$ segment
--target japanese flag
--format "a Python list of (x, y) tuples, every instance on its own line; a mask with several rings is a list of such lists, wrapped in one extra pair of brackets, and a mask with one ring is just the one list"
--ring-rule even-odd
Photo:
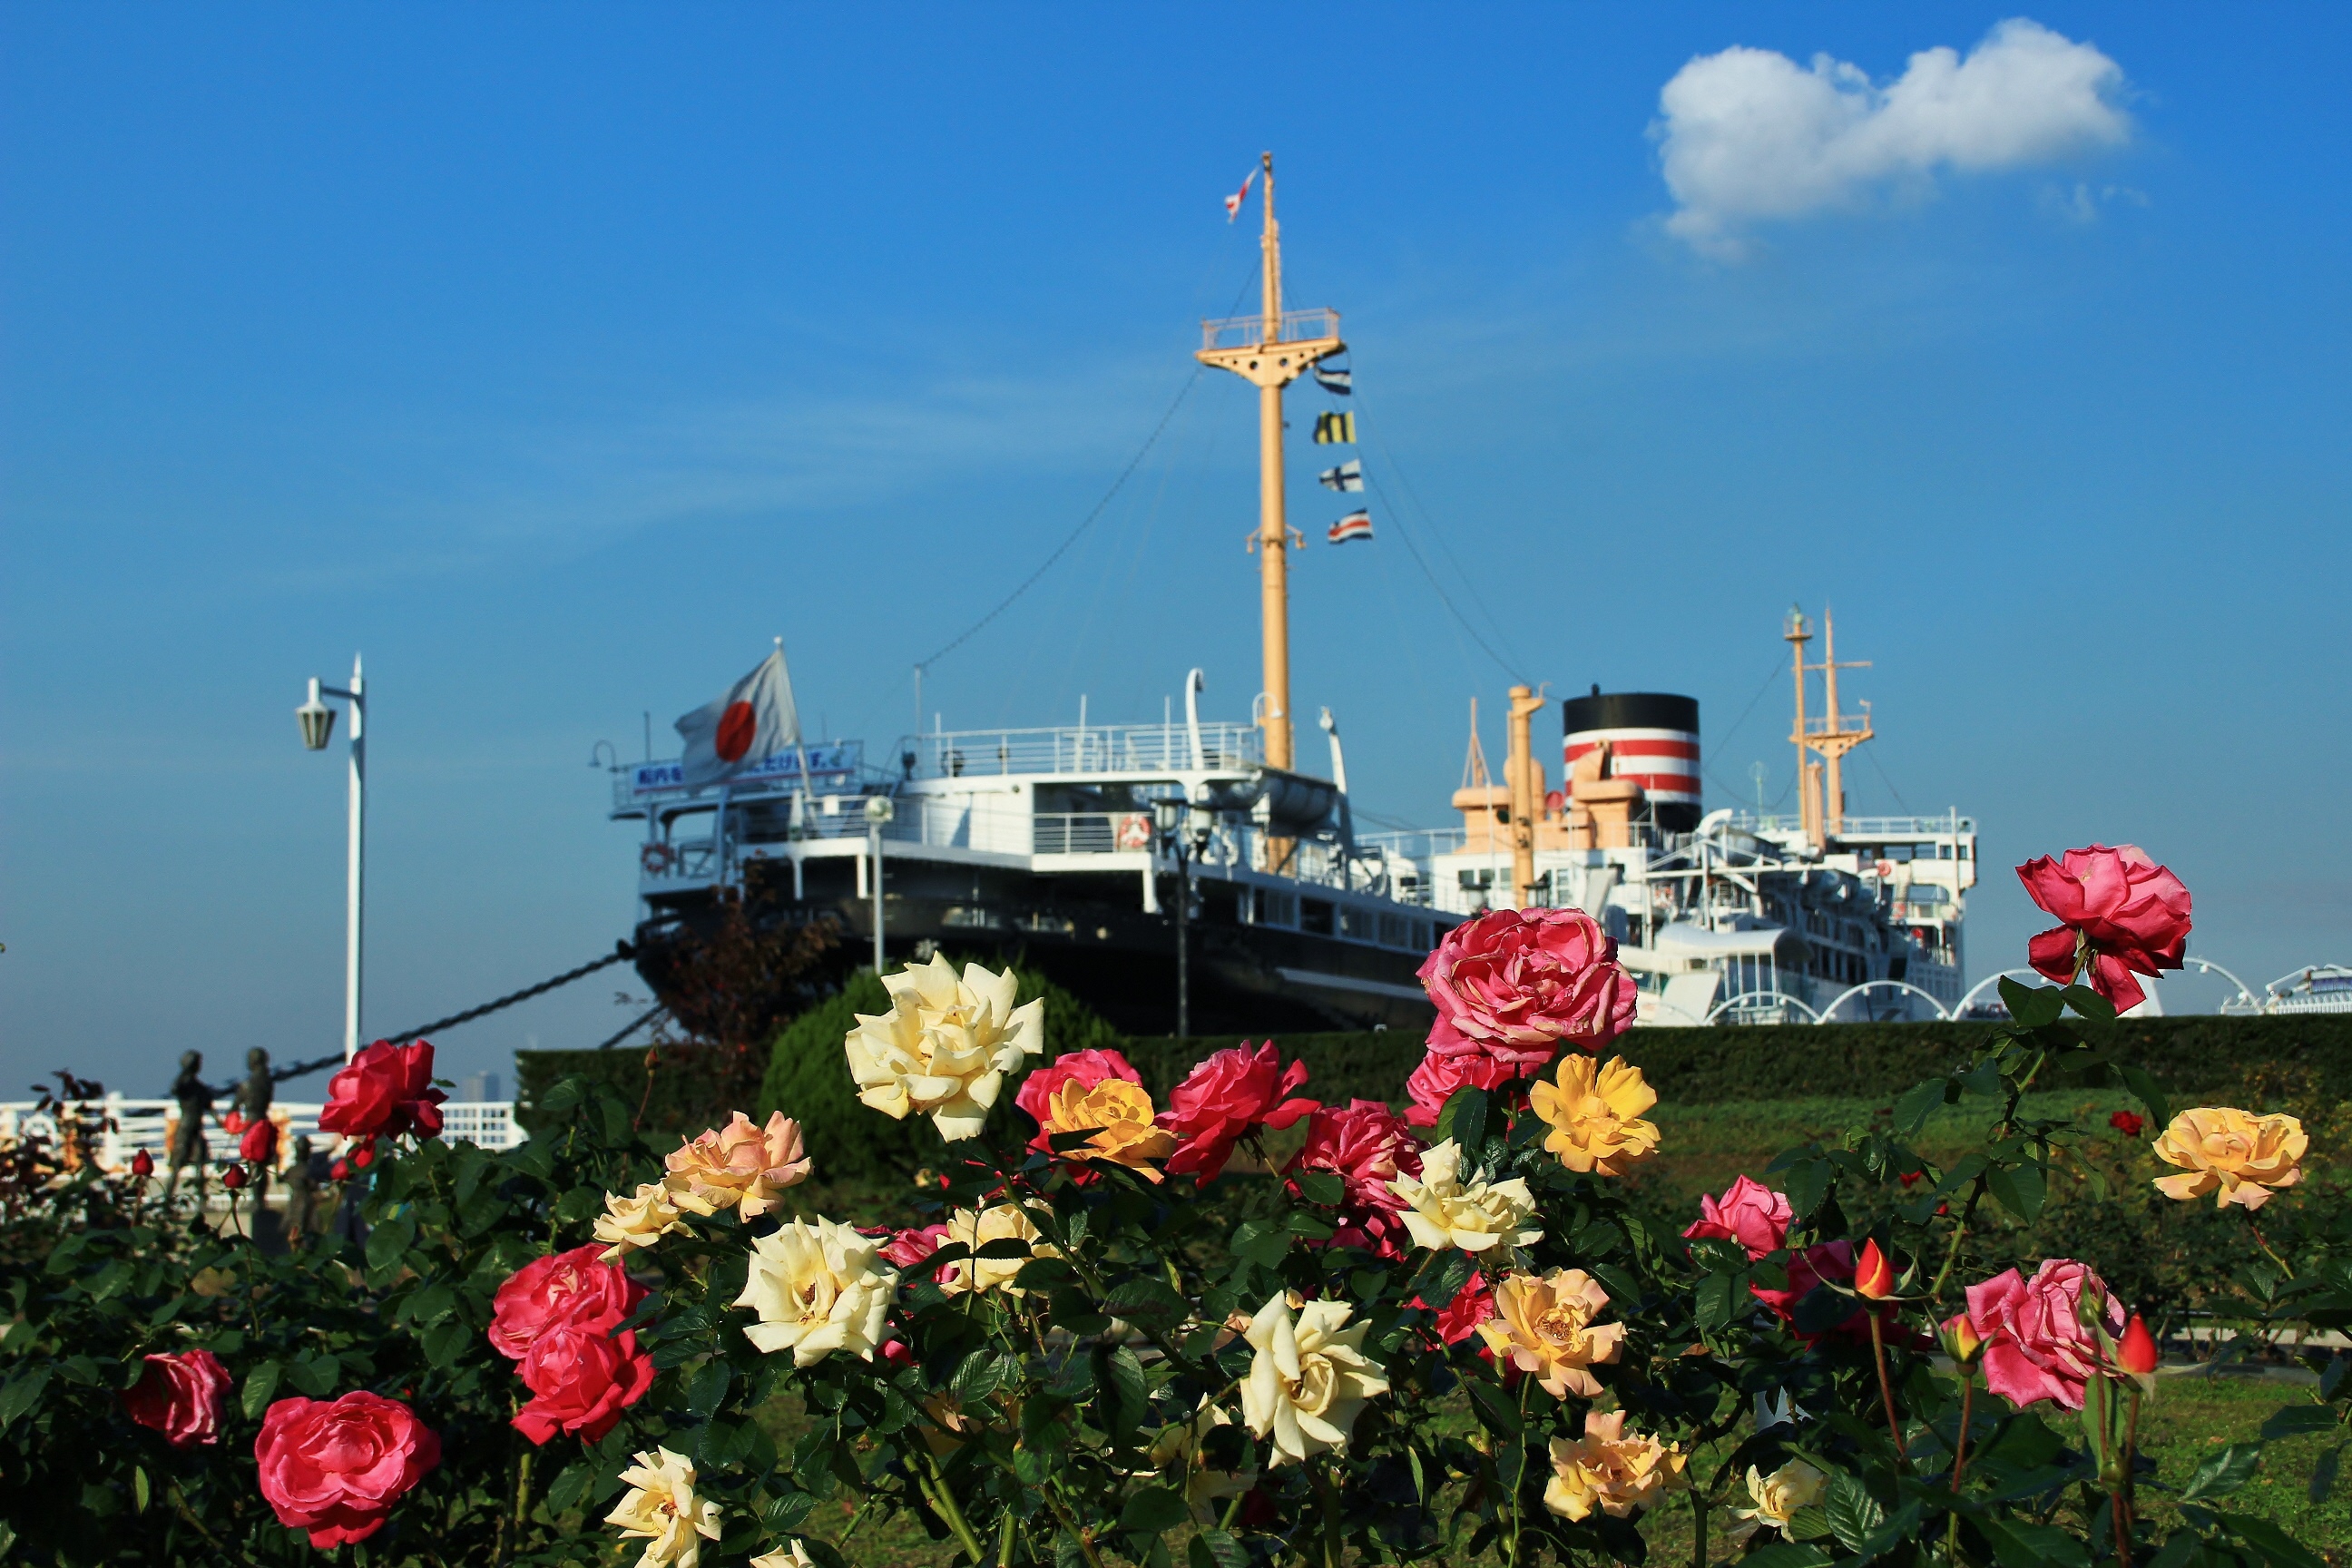
[(720, 698), (677, 719), (675, 727), (683, 739), (682, 782), (692, 789), (720, 783), (800, 741), (795, 706), (781, 646)]

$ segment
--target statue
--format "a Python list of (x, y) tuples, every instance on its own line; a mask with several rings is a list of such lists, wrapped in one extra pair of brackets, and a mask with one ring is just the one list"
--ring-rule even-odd
[(295, 1249), (306, 1247), (316, 1226), (318, 1190), (322, 1173), (314, 1167), (319, 1156), (314, 1155), (311, 1140), (306, 1135), (296, 1137), (292, 1145), (292, 1161), (286, 1176), (287, 1200), (284, 1226), (286, 1239)]
[(233, 1103), (244, 1124), (237, 1154), (249, 1167), (250, 1184), (249, 1235), (265, 1252), (284, 1251), (283, 1223), (268, 1205), (269, 1175), (277, 1158), (277, 1128), (268, 1116), (275, 1089), (267, 1050), (257, 1047), (247, 1050), (247, 1077), (234, 1092)]
[(203, 1125), (214, 1103), (215, 1092), (201, 1078), (202, 1054), (192, 1049), (182, 1054), (179, 1075), (168, 1093), (178, 1103), (179, 1114), (168, 1153), (169, 1173), (165, 1196), (167, 1204), (174, 1194), (182, 1168), (192, 1164), (196, 1167), (198, 1191), (202, 1194), (208, 1151)]

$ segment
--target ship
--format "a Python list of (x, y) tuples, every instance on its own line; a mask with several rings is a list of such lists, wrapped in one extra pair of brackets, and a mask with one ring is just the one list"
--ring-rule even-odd
[[(1260, 507), (1254, 534), (1261, 602), (1261, 681), (1247, 721), (1202, 716), (1203, 674), (1192, 668), (1159, 721), (1060, 725), (908, 733), (871, 754), (862, 738), (803, 737), (742, 763), (721, 786), (692, 787), (677, 760), (614, 766), (611, 818), (637, 825), (636, 966), (667, 1002), (681, 942), (731, 905), (764, 925), (826, 925), (877, 968), (937, 952), (1035, 967), (1130, 1035), (1221, 1035), (1328, 1029), (1428, 1029), (1434, 1013), (1416, 974), (1449, 930), (1497, 906), (1581, 908), (1605, 925), (1641, 986), (1640, 1020), (1649, 1024), (1764, 1024), (1851, 1016), (1946, 1016), (1960, 1006), (1962, 901), (1974, 879), (1974, 824), (1968, 818), (1855, 818), (1844, 811), (1841, 760), (1872, 733), (1840, 712), (1832, 645), (1818, 665), (1804, 657), (1811, 624), (1795, 616), (1801, 810), (1790, 819), (1703, 806), (1696, 700), (1660, 693), (1591, 694), (1556, 704), (1524, 686), (1510, 689), (1504, 782), (1488, 778), (1474, 732), (1456, 827), (1359, 833), (1337, 722), (1322, 709), (1326, 774), (1303, 761), (1291, 692), (1287, 574), (1304, 542), (1286, 518), (1284, 393), (1309, 371), (1327, 387), (1347, 383), (1328, 366), (1347, 351), (1337, 310), (1285, 309), (1272, 154), (1262, 156), (1261, 308), (1250, 316), (1202, 321), (1198, 363), (1246, 379), (1259, 392)], [(1562, 725), (1560, 788), (1549, 789), (1533, 738), (1536, 717), (1557, 709)], [(1353, 440), (1352, 416), (1325, 415), (1317, 437)], [(1808, 719), (1804, 696), (1811, 677), (1826, 680), (1823, 714)]]

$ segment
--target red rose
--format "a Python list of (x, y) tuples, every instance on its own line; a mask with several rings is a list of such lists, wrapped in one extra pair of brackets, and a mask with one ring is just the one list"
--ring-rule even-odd
[[(878, 1249), (879, 1255), (911, 1279), (915, 1270), (947, 1242), (950, 1233), (946, 1224), (934, 1224), (897, 1231), (892, 1240)], [(943, 1280), (950, 1264), (936, 1272), (934, 1279)]]
[(1400, 1175), (1418, 1175), (1421, 1169), (1421, 1145), (1406, 1121), (1382, 1101), (1353, 1099), (1347, 1106), (1318, 1108), (1308, 1118), (1306, 1142), (1286, 1168), (1288, 1187), (1295, 1196), (1300, 1192), (1296, 1177), (1300, 1172), (1323, 1171), (1340, 1176), (1344, 1190), (1340, 1215), (1331, 1245), (1360, 1247), (1388, 1258), (1403, 1256), (1405, 1229), (1396, 1216), (1404, 1204), (1388, 1184)]
[(351, 1163), (348, 1160), (339, 1158), (333, 1162), (330, 1169), (330, 1178), (337, 1182), (341, 1182), (349, 1179), (352, 1173)]
[(352, 1165), (360, 1169), (365, 1169), (373, 1163), (374, 1157), (374, 1146), (372, 1141), (361, 1143), (352, 1152), (350, 1158)]
[(198, 1349), (180, 1353), (146, 1355), (140, 1382), (120, 1396), (133, 1422), (162, 1432), (173, 1447), (216, 1444), (231, 1378), (222, 1363), (209, 1351)]
[[(1463, 1342), (1475, 1334), (1478, 1324), (1496, 1317), (1494, 1294), (1480, 1272), (1475, 1269), (1445, 1307), (1437, 1310), (1433, 1327), (1442, 1342), (1449, 1346)], [(1426, 1303), (1417, 1296), (1408, 1305), (1426, 1309)]]
[(143, 1180), (152, 1176), (154, 1169), (154, 1162), (150, 1152), (142, 1147), (135, 1151), (130, 1164), (131, 1173), (136, 1178)]
[(1200, 1063), (1171, 1093), (1169, 1108), (1158, 1116), (1156, 1124), (1184, 1140), (1165, 1163), (1169, 1174), (1197, 1173), (1200, 1182), (1213, 1181), (1224, 1167), (1238, 1139), (1258, 1126), (1283, 1129), (1320, 1107), (1314, 1100), (1286, 1097), (1306, 1082), (1309, 1072), (1302, 1061), (1281, 1066), (1275, 1043), (1268, 1039), (1254, 1053), (1245, 1045), (1216, 1052)]
[(604, 1436), (618, 1422), (622, 1409), (641, 1398), (653, 1383), (656, 1372), (650, 1357), (637, 1352), (634, 1331), (619, 1332), (560, 1322), (534, 1340), (518, 1370), (535, 1395), (513, 1416), (512, 1425), (534, 1443), (542, 1445), (559, 1433), (576, 1434), (591, 1443)]
[(2118, 1110), (2110, 1116), (2110, 1126), (2129, 1138), (2138, 1138), (2144, 1130), (2145, 1122), (2141, 1116), (2126, 1110)]
[(1492, 910), (1450, 931), (1418, 972), (1438, 1015), (1428, 1042), (1433, 1054), (1487, 1054), (1535, 1072), (1566, 1043), (1594, 1052), (1635, 1019), (1636, 984), (1616, 961), (1616, 943), (1589, 914), (1575, 909)]
[(247, 1183), (247, 1173), (244, 1166), (238, 1163), (230, 1163), (222, 1170), (221, 1179), (223, 1186), (232, 1192), (242, 1189)]
[(277, 1152), (278, 1130), (274, 1122), (264, 1117), (247, 1123), (240, 1141), (239, 1154), (241, 1159), (259, 1166), (266, 1166), (274, 1163)]
[(1444, 1104), (1454, 1092), (1465, 1086), (1492, 1090), (1522, 1077), (1530, 1077), (1540, 1070), (1541, 1063), (1517, 1064), (1491, 1056), (1477, 1054), (1443, 1055), (1433, 1049), (1408, 1078), (1405, 1089), (1412, 1103), (1404, 1118), (1413, 1127), (1435, 1127)]
[(330, 1103), (319, 1113), (320, 1129), (358, 1139), (415, 1131), (420, 1138), (437, 1135), (443, 1124), (439, 1106), (447, 1096), (431, 1086), (435, 1047), (424, 1041), (396, 1047), (380, 1040), (361, 1051), (329, 1084)]
[(1715, 1238), (1737, 1242), (1746, 1249), (1751, 1260), (1761, 1258), (1782, 1247), (1792, 1217), (1790, 1201), (1781, 1193), (1764, 1186), (1741, 1174), (1719, 1197), (1701, 1196), (1702, 1218), (1682, 1232), (1685, 1239)]
[(260, 1491), (284, 1526), (308, 1530), (311, 1545), (321, 1550), (368, 1538), (381, 1528), (391, 1507), (440, 1461), (440, 1440), (403, 1404), (357, 1390), (330, 1403), (297, 1397), (277, 1401), (268, 1408), (256, 1446)]
[(1087, 1089), (1111, 1079), (1141, 1085), (1139, 1074), (1119, 1051), (1090, 1048), (1066, 1053), (1027, 1075), (1015, 1095), (1015, 1105), (1041, 1128), (1028, 1146), (1040, 1153), (1054, 1153), (1044, 1128), (1049, 1120), (1051, 1096), (1065, 1083), (1074, 1081)]
[(593, 1243), (566, 1252), (542, 1257), (524, 1266), (500, 1286), (494, 1298), (494, 1318), (486, 1333), (494, 1349), (512, 1360), (524, 1360), (537, 1339), (560, 1325), (607, 1334), (626, 1320), (647, 1291), (630, 1280), (621, 1265), (599, 1261), (604, 1247)]
[(2135, 846), (2095, 846), (2067, 851), (2059, 861), (2043, 856), (2017, 868), (2017, 873), (2036, 905), (2063, 923), (2030, 940), (2029, 961), (2037, 973), (2062, 984), (2074, 981), (2079, 971), (2095, 990), (2123, 1012), (2141, 1003), (2146, 994), (2135, 975), (2182, 969), (2186, 940), (2191, 929), (2191, 895), (2179, 879)]
[(222, 1122), (223, 1131), (233, 1136), (240, 1134), (247, 1128), (247, 1121), (241, 1110), (231, 1110), (223, 1116)]
[[(1789, 1289), (1778, 1291), (1751, 1284), (1751, 1293), (1785, 1323), (1792, 1324), (1795, 1306), (1822, 1282), (1853, 1287), (1856, 1270), (1854, 1247), (1850, 1241), (1840, 1240), (1809, 1246), (1788, 1258)], [(1827, 1332), (1840, 1337), (1868, 1338), (1870, 1309), (1858, 1308)], [(1900, 1307), (1890, 1303), (1875, 1309), (1885, 1328), (1894, 1330)], [(1810, 1345), (1827, 1336), (1822, 1333), (1798, 1333), (1799, 1340)], [(1899, 1332), (1890, 1335), (1891, 1342), (1910, 1342)]]
[(1988, 1388), (2021, 1408), (2046, 1398), (2071, 1411), (2083, 1409), (2086, 1381), (2100, 1371), (2098, 1345), (2083, 1321), (2084, 1299), (2111, 1335), (2121, 1336), (2126, 1330), (2125, 1312), (2095, 1274), (2084, 1265), (2070, 1259), (2046, 1259), (2028, 1281), (2014, 1268), (1967, 1289), (1968, 1318), (1984, 1343), (1983, 1363)]

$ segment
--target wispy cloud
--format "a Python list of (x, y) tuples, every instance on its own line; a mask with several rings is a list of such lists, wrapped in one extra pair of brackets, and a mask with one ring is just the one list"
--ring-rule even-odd
[(2121, 104), (2125, 77), (2117, 63), (2090, 44), (2074, 42), (2029, 19), (2000, 22), (1965, 58), (1948, 46), (1913, 54), (1901, 78), (1880, 87), (1857, 66), (1818, 54), (1808, 68), (1777, 52), (1738, 46), (1690, 60), (1663, 89), (1654, 133), (1661, 143), (1663, 174), (1678, 207), (1664, 222), (1668, 231), (1710, 257), (1735, 260), (1744, 254), (1756, 225), (1863, 205), (1891, 192), (1925, 195), (1941, 170), (1979, 173), (2042, 164), (2129, 141), (2133, 124)]

